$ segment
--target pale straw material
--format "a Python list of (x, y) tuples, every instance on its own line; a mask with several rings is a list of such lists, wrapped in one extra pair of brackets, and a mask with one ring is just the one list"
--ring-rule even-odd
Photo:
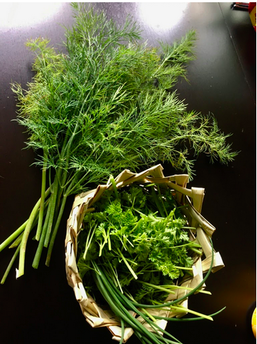
[[(193, 277), (182, 284), (184, 287), (194, 288), (202, 281), (204, 273), (210, 268), (212, 253), (212, 247), (210, 243), (210, 239), (216, 228), (206, 220), (201, 214), (202, 207), (204, 196), (204, 188), (199, 188), (195, 187), (187, 188), (188, 180), (188, 175), (181, 174), (165, 177), (163, 173), (163, 167), (159, 164), (140, 173), (134, 173), (128, 170), (125, 170), (115, 178), (117, 189), (135, 182), (145, 183), (150, 182), (158, 184), (164, 184), (168, 186), (172, 189), (179, 204), (188, 204), (185, 208), (185, 214), (188, 220), (190, 226), (195, 227), (197, 231), (190, 231), (193, 240), (195, 236), (202, 247), (203, 255), (193, 264)], [(76, 261), (77, 249), (77, 238), (82, 227), (83, 218), (87, 212), (94, 211), (93, 205), (101, 196), (105, 190), (112, 187), (112, 183), (108, 182), (104, 185), (100, 185), (95, 189), (85, 193), (76, 195), (67, 224), (67, 229), (65, 243), (65, 258), (66, 272), (68, 283), (74, 290), (75, 297), (81, 308), (83, 314), (88, 323), (94, 328), (101, 327), (107, 327), (112, 334), (114, 340), (120, 341), (121, 335), (121, 329), (119, 320), (114, 316), (110, 310), (99, 307), (95, 301), (86, 292), (78, 272)], [(220, 254), (214, 250), (214, 256), (212, 270), (214, 272), (225, 267)], [(163, 316), (174, 316), (183, 317), (186, 313), (172, 311), (162, 311), (153, 309), (151, 313), (154, 314), (162, 312)], [(174, 300), (180, 298), (188, 292), (186, 289), (178, 289), (175, 294), (170, 294), (167, 300)], [(133, 333), (131, 328), (125, 328), (124, 344), (130, 338)], [(167, 321), (161, 320), (157, 323), (163, 329), (167, 326)], [(187, 308), (188, 298), (181, 305)], [(206, 287), (203, 283), (202, 290)]]

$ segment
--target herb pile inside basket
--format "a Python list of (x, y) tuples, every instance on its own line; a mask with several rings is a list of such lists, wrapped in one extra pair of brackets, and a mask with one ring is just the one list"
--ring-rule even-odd
[(162, 174), (162, 167), (158, 165), (142, 173), (134, 175), (127, 170), (115, 179), (111, 178), (106, 186), (101, 186), (85, 195), (79, 195), (75, 201), (68, 224), (66, 243), (66, 264), (68, 281), (74, 289), (76, 297), (86, 318), (93, 327), (107, 326), (113, 334), (113, 338), (123, 343), (134, 333), (144, 343), (181, 343), (165, 330), (167, 321), (177, 319), (188, 313), (198, 319), (203, 318), (212, 320), (212, 316), (201, 314), (195, 310), (188, 309), (188, 297), (197, 292), (208, 293), (205, 289), (205, 282), (211, 270), (223, 267), (223, 263), (219, 254), (212, 247), (210, 237), (214, 229), (192, 205), (186, 194), (192, 195), (197, 207), (201, 207), (204, 189), (200, 188), (186, 189), (187, 175), (179, 175), (165, 178)]

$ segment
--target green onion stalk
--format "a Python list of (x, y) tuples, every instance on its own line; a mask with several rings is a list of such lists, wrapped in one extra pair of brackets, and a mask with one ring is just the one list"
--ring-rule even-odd
[[(114, 284), (108, 273), (103, 269), (94, 261), (92, 263), (94, 271), (94, 276), (97, 287), (113, 312), (121, 321), (122, 334), (121, 337), (120, 344), (123, 342), (124, 330), (124, 325), (132, 328), (135, 334), (140, 340), (143, 343), (169, 344), (182, 343), (170, 333), (164, 329), (158, 326), (156, 321), (162, 319), (170, 322), (187, 321), (194, 321), (206, 319), (209, 320), (213, 320), (213, 317), (223, 311), (225, 307), (210, 315), (206, 315), (191, 311), (187, 309), (186, 310), (197, 315), (196, 317), (190, 317), (180, 318), (157, 315), (150, 315), (146, 310), (150, 308), (172, 310), (182, 309), (180, 303), (201, 289), (201, 288), (206, 281), (210, 274), (212, 269), (214, 256), (214, 251), (212, 246), (212, 254), (210, 266), (205, 276), (199, 284), (183, 296), (175, 300), (156, 305), (152, 304), (142, 304), (130, 299), (119, 290)], [(149, 325), (152, 331), (150, 331), (136, 318), (141, 317), (145, 324)], [(132, 316), (129, 311), (134, 311), (137, 317)]]

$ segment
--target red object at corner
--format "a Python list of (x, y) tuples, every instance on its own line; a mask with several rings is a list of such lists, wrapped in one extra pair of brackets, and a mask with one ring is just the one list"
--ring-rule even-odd
[(256, 3), (250, 2), (249, 5), (248, 9), (251, 21), (253, 26), (256, 32)]

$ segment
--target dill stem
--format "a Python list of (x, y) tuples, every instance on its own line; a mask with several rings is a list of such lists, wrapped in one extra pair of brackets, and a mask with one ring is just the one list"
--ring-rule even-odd
[(8, 246), (23, 232), (26, 227), (28, 220), (27, 220), (14, 232), (5, 240), (0, 244), (0, 252), (6, 248)]
[[(48, 221), (50, 213), (51, 212), (47, 211), (44, 222), (41, 235), (37, 249), (33, 260), (32, 267), (35, 269), (37, 269), (39, 265), (43, 249), (44, 245), (45, 238), (48, 226)], [(49, 206), (51, 206), (51, 201), (48, 205), (48, 209), (49, 211)]]
[[(46, 234), (47, 228), (48, 216), (46, 216), (45, 222), (43, 227), (41, 235), (37, 249), (33, 260), (32, 267), (35, 269), (37, 269), (39, 265), (43, 249), (44, 245), (44, 242)], [(49, 215), (49, 213), (46, 214)]]
[[(55, 178), (53, 184), (53, 189), (51, 198), (52, 202), (50, 208), (49, 206), (50, 211), (48, 219), (48, 223), (47, 230), (45, 234), (44, 247), (48, 247), (50, 240), (53, 225), (55, 213), (56, 213), (56, 206), (59, 202), (62, 196), (62, 187), (65, 183), (67, 178), (67, 172), (69, 160), (70, 152), (70, 148), (78, 127), (78, 120), (75, 127), (75, 128), (70, 138), (68, 139), (69, 135), (67, 130), (66, 133), (64, 143), (62, 150), (60, 154), (60, 161), (64, 161), (65, 159), (65, 166), (63, 174), (62, 176), (61, 170), (62, 171), (61, 167), (57, 168), (57, 170)], [(58, 197), (59, 201), (57, 202)], [(36, 265), (38, 264), (37, 262)]]
[(8, 265), (6, 270), (2, 278), (1, 283), (2, 284), (4, 284), (14, 263), (19, 253), (20, 248), (20, 244), (15, 251), (15, 252), (11, 260)]
[[(13, 242), (25, 229), (28, 223), (28, 219), (14, 232), (5, 240), (0, 244), (0, 253), (3, 250)], [(44, 198), (48, 197), (49, 193), (50, 193), (50, 189), (48, 188), (45, 192), (44, 196), (46, 197)], [(41, 201), (41, 199), (40, 198), (36, 204), (37, 205), (39, 206)], [(35, 220), (36, 216), (34, 219)]]
[[(73, 132), (67, 143), (68, 136), (66, 132), (66, 136), (65, 141), (67, 142), (62, 151), (60, 156), (60, 160), (65, 160), (65, 165), (64, 169), (58, 167), (57, 171), (53, 185), (52, 199), (52, 203), (50, 208), (50, 212), (48, 226), (45, 236), (44, 245), (47, 248), (50, 244), (51, 248), (49, 254), (49, 259), (46, 260), (50, 262), (51, 252), (54, 244), (53, 242), (55, 239), (61, 219), (60, 216), (62, 216), (66, 202), (67, 196), (63, 196), (63, 188), (66, 182), (68, 173), (67, 173), (69, 161), (71, 146), (78, 129), (78, 121), (77, 121)], [(59, 201), (62, 203), (60, 207), (58, 217), (54, 225), (54, 216), (56, 213), (57, 208), (59, 208)]]
[(47, 154), (45, 150), (44, 153), (44, 162), (42, 172), (41, 192), (41, 196), (40, 207), (39, 216), (36, 234), (35, 238), (38, 242), (39, 241), (42, 229), (44, 213), (45, 204), (45, 199), (46, 181), (46, 169), (47, 161), (46, 163)]
[[(45, 245), (47, 242), (47, 246), (44, 247), (48, 247), (47, 255), (45, 265), (48, 266), (50, 265), (50, 262), (53, 249), (56, 236), (62, 219), (62, 217), (65, 207), (68, 195), (70, 194), (70, 189), (71, 191), (73, 187), (73, 183), (71, 181), (68, 188), (63, 193), (62, 187), (59, 188), (61, 193), (60, 196), (61, 204), (59, 208), (59, 211), (57, 219), (55, 223), (54, 230), (53, 228), (52, 234), (48, 231), (47, 231), (46, 235), (48, 236), (45, 241)], [(68, 171), (64, 170), (62, 181), (63, 185), (65, 184), (67, 177), (67, 172)], [(50, 235), (50, 233), (51, 234), (51, 238)]]
[(49, 267), (52, 253), (56, 236), (59, 228), (62, 217), (65, 207), (67, 198), (67, 194), (64, 194), (62, 198), (62, 200), (58, 216), (56, 221), (55, 224), (49, 243), (46, 260), (45, 265)]
[(51, 201), (48, 208), (49, 212), (49, 216), (48, 221), (47, 230), (44, 243), (44, 247), (48, 247), (49, 242), (52, 230), (56, 208), (58, 194), (59, 188), (59, 182), (61, 173), (61, 169), (59, 168), (55, 177), (53, 184), (52, 193), (50, 197), (51, 197)]
[[(68, 195), (70, 194), (70, 192), (74, 186), (72, 182), (69, 183), (69, 187), (65, 190), (65, 192), (61, 189), (63, 189), (67, 179), (68, 174), (67, 173), (67, 168), (66, 170), (65, 168), (61, 179), (60, 173), (61, 175), (61, 171), (59, 168), (58, 173), (59, 171), (58, 176), (56, 187), (56, 200), (57, 198), (59, 180), (61, 180), (61, 183), (59, 189), (60, 194), (59, 195), (59, 199), (61, 200), (61, 204), (59, 208), (58, 216), (55, 223), (54, 227), (52, 232), (52, 223), (51, 225), (51, 229), (49, 226), (46, 235), (44, 246), (48, 248), (47, 255), (45, 263), (45, 265), (49, 267), (55, 240), (60, 224), (65, 207)], [(64, 150), (64, 152), (68, 146), (68, 150), (66, 153), (66, 165), (68, 164), (70, 153), (70, 146), (76, 134), (78, 127), (78, 122), (77, 122), (74, 130), (73, 133)], [(55, 214), (56, 212), (56, 208), (55, 206), (54, 213)], [(37, 264), (37, 260), (35, 263)]]
[(19, 266), (17, 274), (17, 277), (21, 277), (24, 273), (25, 259), (26, 247), (29, 235), (33, 227), (34, 220), (38, 213), (40, 204), (40, 198), (35, 205), (30, 215), (25, 228), (24, 231), (21, 242), (20, 246), (19, 261)]

